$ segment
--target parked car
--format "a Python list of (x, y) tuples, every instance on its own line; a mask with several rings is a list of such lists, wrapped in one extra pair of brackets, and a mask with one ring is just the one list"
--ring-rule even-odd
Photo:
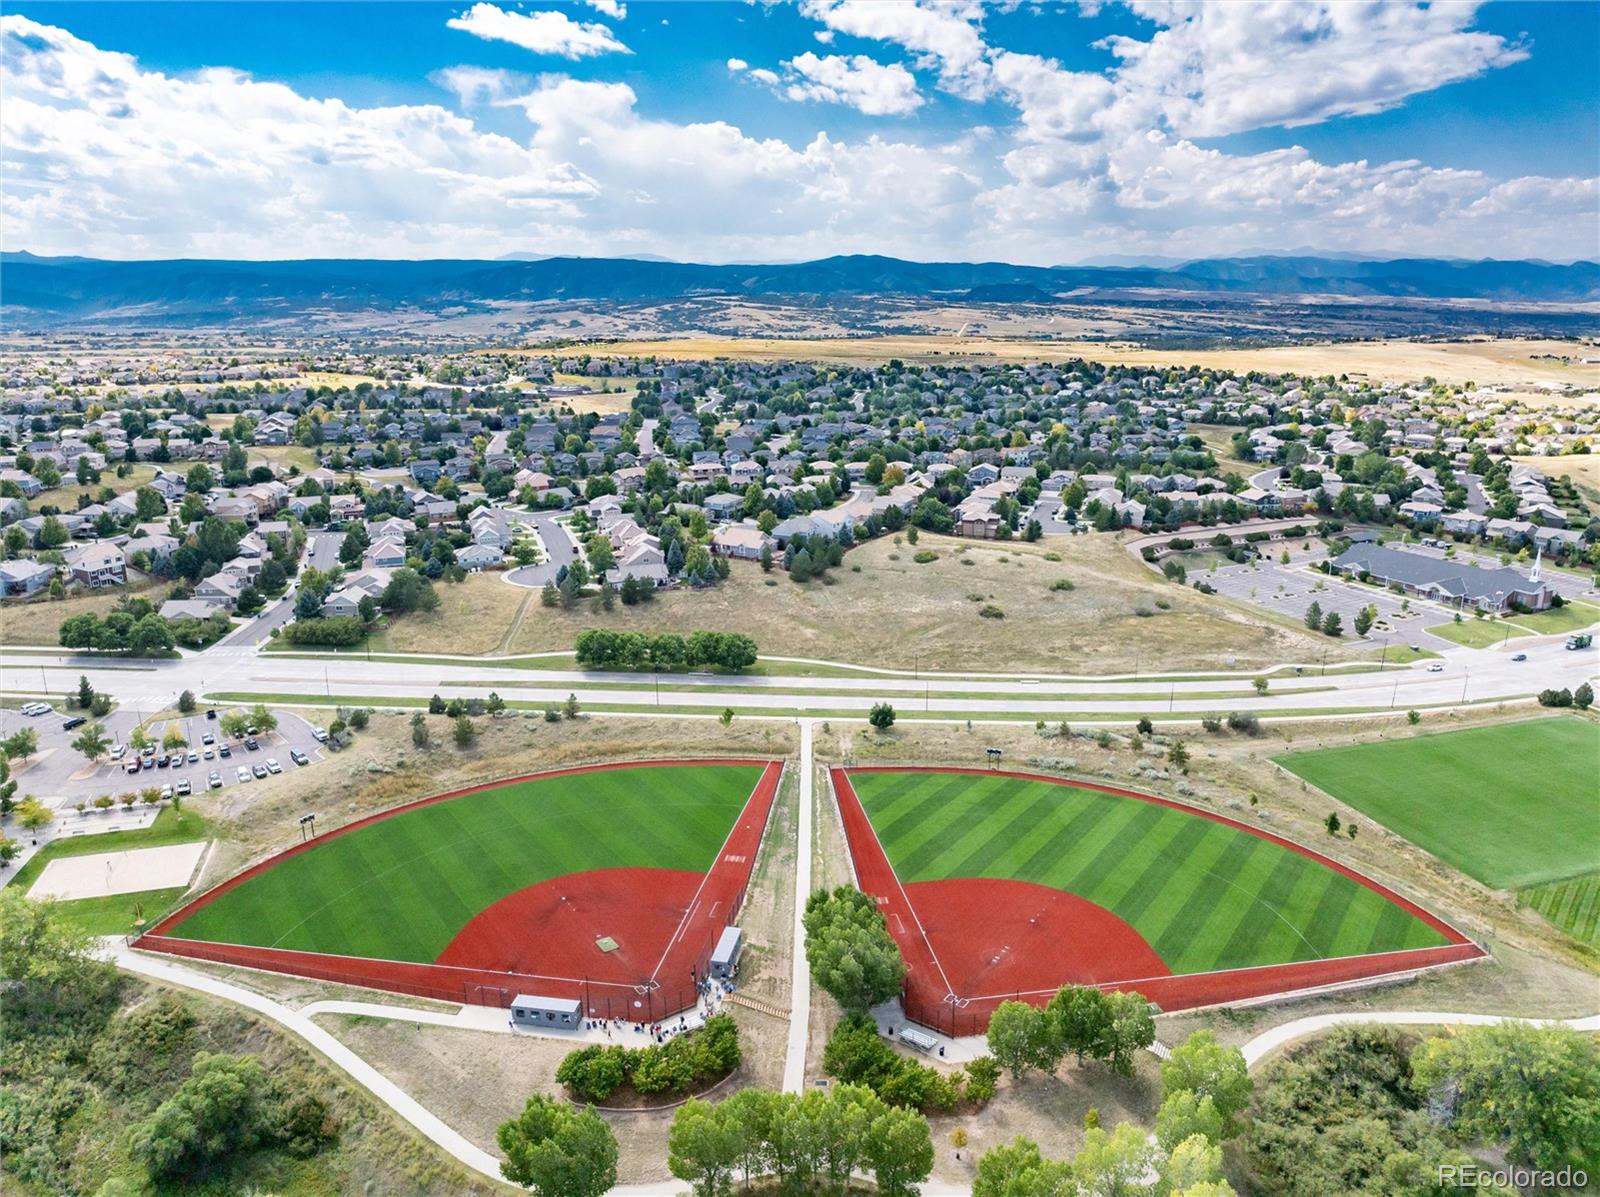
[(169, 800), (173, 797), (174, 791), (173, 787), (170, 783), (161, 785), (160, 794), (161, 799)]
[(181, 796), (187, 796), (191, 794), (192, 790), (191, 783), (188, 778), (182, 778), (175, 784), (175, 792)]
[(327, 729), (319, 726), (312, 728), (312, 736), (319, 742), (326, 743), (328, 739), (328, 734)]
[(212, 770), (208, 775), (208, 787), (212, 789), (221, 788), (223, 784), (223, 780), (219, 771)]
[(136, 756), (127, 763), (125, 767), (126, 771), (129, 775), (136, 774), (141, 771), (143, 764), (142, 758)]
[(110, 759), (116, 760), (121, 758), (126, 752), (126, 746), (120, 743), (113, 744), (110, 754)]
[(240, 783), (248, 782), (252, 779), (250, 769), (245, 766), (239, 766), (236, 770), (236, 778)]
[(209, 720), (216, 720), (218, 716), (216, 709), (208, 709), (206, 713), (206, 718)]
[(206, 747), (201, 754), (204, 760), (211, 760), (215, 758), (216, 754), (216, 750), (214, 748)]
[(217, 750), (218, 756), (225, 759), (231, 757), (232, 753), (231, 747), (226, 744), (220, 744)]
[(168, 768), (172, 762), (169, 754), (163, 753), (156, 759), (156, 766), (159, 768)]
[(274, 775), (282, 773), (282, 768), (278, 761), (274, 758), (269, 757), (264, 762), (268, 772)]
[(74, 716), (63, 720), (63, 731), (71, 731), (83, 725), (87, 722), (86, 718), (81, 716)]
[(197, 751), (191, 748), (186, 755), (186, 763), (191, 764), (199, 763), (199, 755)]
[(246, 735), (249, 737), (254, 737), (259, 734), (259, 730), (254, 724), (246, 727)]
[(298, 766), (303, 766), (309, 764), (309, 758), (305, 753), (298, 749), (290, 749), (291, 760)]
[(23, 716), (34, 717), (52, 712), (54, 708), (51, 704), (44, 702), (30, 702), (20, 709)]
[(259, 750), (260, 746), (259, 742), (253, 736), (245, 740), (245, 747), (251, 752)]
[(1526, 653), (1519, 652), (1511, 658), (1513, 662), (1523, 662), (1528, 659)]
[(215, 743), (215, 738), (213, 734), (209, 732), (205, 732), (202, 737), (202, 745), (211, 745)]
[(259, 779), (265, 779), (268, 775), (268, 771), (264, 765), (258, 763), (252, 766), (252, 771), (255, 777)]
[(141, 755), (149, 762), (153, 760), (156, 754), (156, 749), (154, 745), (146, 745), (141, 751)]

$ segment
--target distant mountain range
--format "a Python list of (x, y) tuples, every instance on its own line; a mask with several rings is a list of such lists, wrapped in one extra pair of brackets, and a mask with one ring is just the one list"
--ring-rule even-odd
[(1198, 295), (1329, 296), (1428, 300), (1465, 299), (1504, 302), (1579, 302), (1600, 299), (1600, 263), (1582, 261), (1565, 265), (1528, 261), (1367, 260), (1321, 256), (1223, 258), (1170, 265), (1036, 267), (994, 263), (923, 263), (878, 256), (837, 256), (808, 262), (761, 265), (706, 265), (663, 260), (556, 257), (533, 260), (318, 260), (264, 261), (181, 260), (113, 261), (0, 253), (0, 309), (8, 323), (30, 326), (110, 322), (125, 325), (215, 325), (304, 318), (339, 312), (432, 311), (551, 300), (605, 303), (643, 303), (719, 295), (790, 300), (856, 296), (992, 303), (1048, 303), (1110, 299), (1120, 292), (1157, 290)]

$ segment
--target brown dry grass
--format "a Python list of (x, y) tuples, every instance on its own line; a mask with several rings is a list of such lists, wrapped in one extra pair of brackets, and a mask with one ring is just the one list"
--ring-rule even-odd
[(432, 612), (411, 614), (391, 619), (387, 627), (372, 639), (373, 651), (450, 653), (454, 654), (492, 654), (503, 650), (505, 640), (524, 604), (538, 606), (539, 592), (503, 582), (501, 573), (474, 573), (458, 584), (440, 583), (434, 587), (441, 604)]
[(147, 599), (158, 607), (173, 588), (172, 584), (145, 578), (134, 571), (129, 577), (142, 579), (125, 586), (72, 594), (55, 601), (43, 595), (21, 601), (9, 600), (0, 607), (0, 645), (58, 645), (60, 626), (69, 618), (90, 612), (102, 617), (109, 613), (124, 595), (136, 595)]
[[(80, 485), (71, 469), (64, 473), (61, 485), (43, 491), (29, 502), (30, 511), (37, 514), (44, 506), (52, 506), (69, 513), (78, 509), (78, 496), (86, 492), (97, 497), (101, 490), (108, 488), (118, 495), (133, 491), (147, 484), (156, 474), (157, 466), (145, 463), (133, 463), (127, 477), (117, 478), (114, 464), (101, 472), (100, 482)], [(173, 463), (168, 469), (185, 470), (189, 467), (184, 463)]]
[[(830, 575), (832, 583), (796, 584), (781, 572), (764, 575), (754, 563), (734, 562), (730, 579), (714, 589), (665, 593), (650, 603), (602, 614), (583, 605), (571, 612), (532, 607), (511, 642), (514, 652), (570, 649), (578, 632), (596, 625), (651, 632), (714, 629), (744, 632), (754, 638), (763, 654), (909, 669), (1088, 673), (1143, 669), (1215, 668), (1231, 656), (1238, 669), (1307, 657), (1311, 638), (1296, 630), (1267, 623), (1243, 608), (1165, 582), (1132, 558), (1109, 536), (1054, 537), (1036, 544), (970, 541), (924, 534), (916, 546), (885, 537), (854, 548)], [(934, 550), (939, 560), (919, 565), (912, 557), (920, 550)], [(980, 607), (999, 607), (1005, 618), (980, 618)], [(1070, 579), (1073, 591), (1051, 591), (1052, 581)]]
[(1516, 456), (1509, 459), (1514, 462), (1531, 466), (1552, 479), (1558, 479), (1566, 475), (1586, 498), (1593, 502), (1600, 503), (1600, 454), (1571, 454), (1555, 456)]
[(902, 360), (945, 360), (1060, 361), (1076, 357), (1108, 363), (1161, 367), (1197, 365), (1204, 368), (1308, 375), (1355, 374), (1378, 380), (1404, 382), (1429, 377), (1444, 382), (1540, 387), (1568, 384), (1590, 388), (1600, 385), (1600, 366), (1533, 360), (1541, 354), (1580, 356), (1583, 348), (1569, 342), (1487, 339), (1453, 342), (1376, 341), (1238, 350), (1150, 349), (1128, 344), (1081, 341), (1010, 340), (949, 336), (888, 336), (815, 340), (715, 337), (609, 342), (584, 347), (591, 355), (648, 356), (685, 360), (725, 356), (744, 360), (773, 361), (790, 359), (851, 362)]

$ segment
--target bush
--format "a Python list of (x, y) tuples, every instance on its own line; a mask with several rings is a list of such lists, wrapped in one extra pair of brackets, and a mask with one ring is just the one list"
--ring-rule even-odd
[(588, 1102), (604, 1102), (626, 1083), (641, 1095), (669, 1094), (683, 1096), (723, 1079), (742, 1063), (742, 1054), (736, 1025), (730, 1015), (720, 1014), (708, 1019), (702, 1029), (642, 1048), (631, 1049), (616, 1045), (592, 1045), (567, 1054), (558, 1068), (554, 1079), (567, 1087), (576, 1098)]
[(1232, 730), (1242, 732), (1249, 736), (1255, 736), (1259, 734), (1260, 728), (1258, 717), (1252, 713), (1232, 712), (1227, 717), (1227, 726)]
[[(992, 1059), (975, 1060), (968, 1074), (957, 1073), (950, 1077), (900, 1054), (880, 1036), (872, 1018), (864, 1013), (847, 1016), (836, 1026), (826, 1046), (823, 1063), (825, 1073), (844, 1082), (863, 1085), (889, 1105), (926, 1111), (948, 1111), (965, 1099), (983, 1103), (992, 1098), (999, 1071)], [(968, 1076), (985, 1078), (975, 1084)]]
[(913, 559), (916, 563), (923, 564), (930, 563), (939, 559), (939, 555), (935, 552), (930, 550), (920, 550), (914, 554)]
[(1052, 582), (1049, 589), (1054, 592), (1069, 592), (1075, 589), (1075, 584), (1071, 581), (1063, 577)]
[(990, 604), (986, 604), (980, 608), (978, 613), (980, 617), (990, 619), (1004, 619), (1004, 613), (1002, 609), (997, 606)]
[(310, 620), (298, 620), (283, 628), (283, 638), (291, 644), (330, 647), (350, 647), (362, 642), (366, 635), (366, 627), (359, 618), (351, 616), (337, 616)]

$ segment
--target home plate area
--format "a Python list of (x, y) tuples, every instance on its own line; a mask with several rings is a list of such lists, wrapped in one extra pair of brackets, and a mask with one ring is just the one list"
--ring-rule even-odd
[(29, 892), (29, 898), (72, 900), (142, 892), (159, 889), (186, 888), (207, 846), (205, 841), (166, 846), (61, 858), (48, 862)]

